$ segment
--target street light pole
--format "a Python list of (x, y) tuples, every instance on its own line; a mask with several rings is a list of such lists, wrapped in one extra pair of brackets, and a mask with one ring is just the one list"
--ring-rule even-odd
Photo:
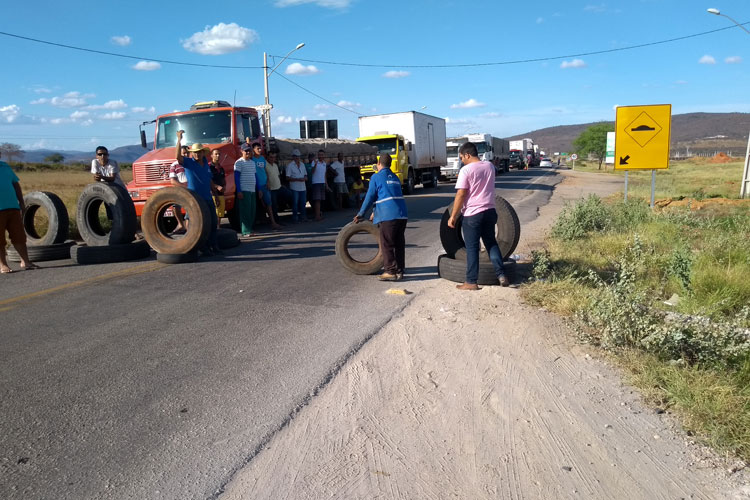
[(265, 105), (269, 107), (265, 110), (266, 134), (267, 138), (271, 136), (271, 125), (270, 108), (268, 84), (268, 79), (279, 66), (294, 52), (304, 47), (305, 43), (300, 43), (293, 49), (269, 72), (267, 57), (267, 53), (264, 51), (264, 81), (265, 101)]
[(729, 16), (720, 12), (720, 10), (715, 8), (710, 8), (706, 10), (708, 13), (713, 14), (719, 16), (725, 17), (731, 21), (736, 25), (741, 28), (750, 35), (750, 31), (748, 31), (745, 27)]

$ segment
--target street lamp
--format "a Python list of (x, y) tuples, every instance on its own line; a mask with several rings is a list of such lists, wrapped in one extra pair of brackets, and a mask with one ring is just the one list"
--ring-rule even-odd
[(299, 43), (296, 47), (287, 53), (281, 61), (269, 72), (268, 69), (267, 53), (264, 51), (264, 76), (265, 98), (265, 102), (266, 108), (265, 112), (266, 120), (266, 134), (267, 138), (271, 136), (271, 128), (270, 107), (269, 102), (268, 79), (279, 66), (294, 52), (304, 47), (305, 43)]
[(726, 15), (721, 13), (719, 9), (713, 8), (709, 8), (708, 7), (707, 12), (714, 15), (725, 17), (731, 21), (736, 25), (741, 28), (750, 35), (750, 31), (747, 29), (742, 25), (732, 18)]

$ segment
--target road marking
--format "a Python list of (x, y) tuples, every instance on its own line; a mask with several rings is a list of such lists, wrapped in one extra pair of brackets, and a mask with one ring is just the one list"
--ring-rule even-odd
[[(152, 262), (138, 266), (90, 278), (69, 283), (55, 287), (30, 293), (28, 294), (0, 301), (0, 307), (30, 299), (39, 297), (60, 291), (118, 277), (127, 276), (148, 272), (167, 266), (167, 264), (157, 263)], [(1, 308), (0, 312), (12, 309), (12, 307)]]

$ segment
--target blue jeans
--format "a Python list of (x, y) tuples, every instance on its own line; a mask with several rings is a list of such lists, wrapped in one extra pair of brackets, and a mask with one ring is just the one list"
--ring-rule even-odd
[(299, 219), (306, 220), (306, 191), (294, 191), (293, 189), (292, 194), (293, 199), (292, 202), (292, 210), (293, 214), (292, 217), (293, 222), (297, 222)]
[(484, 244), (494, 268), (497, 277), (504, 276), (503, 259), (496, 239), (495, 230), (497, 219), (497, 214), (495, 209), (490, 209), (468, 217), (464, 217), (462, 222), (464, 240), (466, 246), (467, 260), (466, 283), (473, 284), (477, 283), (479, 271), (479, 246), (480, 237)]

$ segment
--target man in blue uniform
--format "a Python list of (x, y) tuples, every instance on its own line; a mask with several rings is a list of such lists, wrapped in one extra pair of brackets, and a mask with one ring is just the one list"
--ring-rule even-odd
[(403, 278), (405, 266), (405, 231), (407, 223), (407, 211), (401, 188), (401, 183), (397, 176), (390, 170), (392, 160), (390, 155), (384, 154), (379, 157), (377, 166), (378, 172), (371, 177), (367, 193), (360, 209), (354, 219), (355, 224), (364, 220), (364, 215), (371, 206), (375, 205), (373, 222), (379, 225), (380, 231), (380, 245), (384, 258), (384, 273), (379, 276), (380, 281), (397, 281)]

